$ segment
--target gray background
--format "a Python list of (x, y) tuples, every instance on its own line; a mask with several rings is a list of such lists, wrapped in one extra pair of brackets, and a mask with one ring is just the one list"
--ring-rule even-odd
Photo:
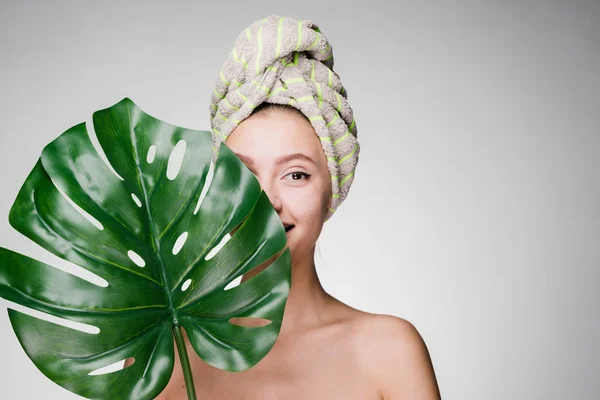
[[(7, 215), (17, 192), (44, 147), (60, 133), (127, 95), (148, 113), (175, 124), (197, 129), (209, 129), (209, 96), (222, 63), (239, 32), (250, 23), (271, 13), (316, 21), (333, 45), (337, 71), (341, 76), (355, 112), (362, 151), (354, 185), (346, 202), (326, 225), (320, 243), (322, 259), (317, 270), (327, 291), (358, 309), (404, 317), (416, 326), (428, 345), (444, 399), (597, 399), (599, 390), (600, 279), (600, 5), (598, 1), (397, 2), (261, 1), (245, 3), (227, 0), (210, 2), (3, 2), (0, 11), (0, 227), (1, 245), (50, 261), (54, 260), (8, 226)], [(0, 397), (8, 399), (73, 399), (78, 398), (44, 378), (21, 350), (4, 311), (0, 317)]]

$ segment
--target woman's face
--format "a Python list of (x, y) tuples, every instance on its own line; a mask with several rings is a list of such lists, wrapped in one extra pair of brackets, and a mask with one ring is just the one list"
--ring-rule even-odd
[(325, 156), (318, 138), (310, 122), (302, 115), (294, 111), (278, 110), (257, 113), (243, 120), (234, 130), (225, 143), (244, 163), (254, 173), (285, 226), (293, 224), (293, 228), (286, 233), (293, 264), (313, 254), (312, 250), (321, 232), (331, 197), (331, 183)]

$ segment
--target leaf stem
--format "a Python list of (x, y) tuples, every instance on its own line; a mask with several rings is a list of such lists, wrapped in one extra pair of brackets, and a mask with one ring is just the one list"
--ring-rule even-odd
[(136, 130), (131, 121), (132, 113), (127, 103), (127, 109), (129, 117), (129, 122), (130, 136), (136, 168), (136, 172), (137, 180), (143, 196), (143, 203), (145, 205), (147, 220), (149, 227), (153, 248), (157, 256), (158, 266), (160, 271), (168, 305), (172, 318), (172, 328), (176, 343), (184, 376), (188, 398), (190, 400), (196, 400), (194, 384), (184, 339), (179, 324), (176, 307), (174, 305), (164, 262), (161, 256), (160, 244), (161, 244), (152, 215), (148, 193), (143, 176), (136, 137)]
[(195, 389), (190, 366), (188, 355), (186, 349), (185, 342), (181, 331), (182, 327), (180, 326), (173, 326), (173, 331), (179, 355), (185, 382), (188, 400), (197, 400), (196, 396)]

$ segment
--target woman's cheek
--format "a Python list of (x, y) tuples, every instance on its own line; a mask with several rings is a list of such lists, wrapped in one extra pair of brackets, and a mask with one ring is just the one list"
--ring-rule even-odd
[(309, 201), (307, 201), (307, 208), (306, 212), (310, 214), (310, 216), (314, 221), (318, 221), (324, 218), (327, 210), (328, 198), (326, 192), (325, 194), (320, 190), (316, 190), (311, 196)]
[(322, 185), (322, 182), (311, 182), (302, 186), (290, 186), (285, 188), (285, 202), (290, 213), (296, 218), (309, 219), (313, 221), (317, 220), (324, 215), (329, 199), (329, 190)]
[(305, 216), (312, 206), (311, 205), (312, 201), (311, 194), (304, 190), (296, 190), (291, 192), (286, 196), (288, 201), (287, 202), (289, 210), (294, 217), (298, 217)]

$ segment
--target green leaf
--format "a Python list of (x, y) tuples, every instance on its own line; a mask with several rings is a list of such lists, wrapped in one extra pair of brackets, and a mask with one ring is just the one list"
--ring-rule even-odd
[[(0, 247), (0, 297), (54, 316), (97, 327), (100, 332), (95, 334), (73, 329), (9, 309), (10, 321), (24, 350), (43, 374), (68, 390), (88, 398), (154, 398), (165, 388), (171, 376), (174, 363), (174, 333), (183, 327), (198, 355), (214, 367), (230, 371), (242, 371), (255, 365), (270, 351), (278, 336), (291, 282), (291, 261), (283, 225), (255, 177), (225, 144), (221, 145), (219, 158), (211, 171), (212, 141), (210, 132), (186, 129), (166, 123), (144, 113), (130, 100), (126, 98), (113, 106), (93, 113), (93, 122), (98, 141), (117, 176), (96, 152), (83, 123), (72, 127), (47, 146), (19, 192), (10, 212), (10, 223), (14, 228), (52, 253), (97, 275), (108, 282), (108, 287), (102, 287), (23, 255)], [(275, 261), (251, 279), (231, 289), (223, 290), (234, 279), (275, 257)], [(116, 372), (97, 375), (89, 373), (130, 357), (136, 358), (134, 364)], [(270, 320), (268, 325), (251, 327), (232, 324), (229, 320), (235, 317), (252, 317)], [(206, 256), (226, 237), (231, 237), (212, 258)], [(211, 172), (212, 180), (201, 203), (198, 202)], [(176, 155), (180, 150), (185, 152), (179, 170)]]

